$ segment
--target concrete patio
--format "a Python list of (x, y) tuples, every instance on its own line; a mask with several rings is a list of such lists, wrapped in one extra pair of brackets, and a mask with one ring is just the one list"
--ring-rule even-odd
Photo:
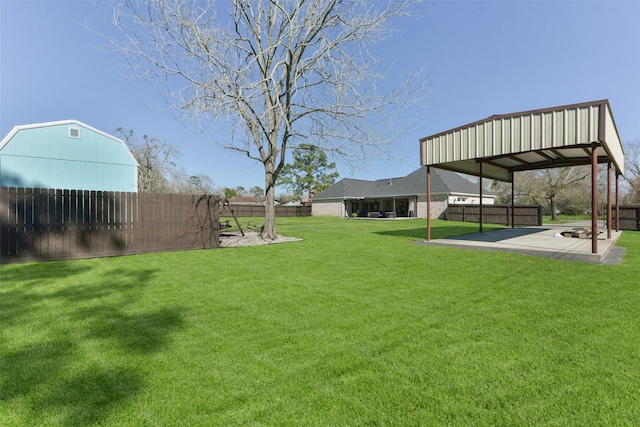
[(606, 239), (607, 229), (601, 229), (597, 243), (597, 254), (592, 253), (592, 238), (584, 239), (555, 236), (568, 228), (566, 227), (541, 226), (543, 227), (534, 227), (508, 228), (447, 238), (415, 242), (419, 244), (481, 250), (513, 252), (527, 255), (571, 261), (577, 261), (602, 264), (618, 264), (624, 254), (624, 248), (614, 247), (622, 232), (612, 231), (611, 239)]

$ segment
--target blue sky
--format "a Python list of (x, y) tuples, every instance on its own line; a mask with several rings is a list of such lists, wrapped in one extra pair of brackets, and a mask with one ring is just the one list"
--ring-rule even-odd
[[(446, 1), (422, 3), (421, 18), (397, 22), (405, 30), (377, 46), (375, 50), (384, 68), (390, 70), (386, 84), (393, 85), (415, 70), (422, 68), (429, 74), (431, 96), (424, 107), (411, 109), (405, 117), (398, 117), (399, 125), (420, 118), (396, 143), (394, 160), (370, 159), (367, 165), (353, 170), (339, 163), (338, 168), (341, 177), (376, 179), (406, 175), (419, 167), (419, 138), (498, 114), (604, 99), (609, 99), (620, 136), (623, 142), (640, 140), (640, 1), (541, 1)], [(102, 18), (94, 3), (87, 1), (16, 1), (0, 0), (0, 139), (16, 125), (71, 119), (76, 119), (111, 134), (119, 126), (157, 137), (178, 146), (182, 153), (181, 163), (188, 174), (207, 174), (217, 186), (242, 187), (264, 186), (262, 166), (238, 154), (216, 148), (211, 135), (198, 133), (175, 118), (174, 112), (163, 110), (162, 87), (150, 82), (126, 79), (120, 58), (93, 48), (105, 42), (82, 26), (85, 21), (94, 28), (102, 24)]]

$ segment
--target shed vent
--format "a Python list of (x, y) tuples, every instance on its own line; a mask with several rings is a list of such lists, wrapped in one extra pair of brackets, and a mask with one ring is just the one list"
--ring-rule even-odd
[(72, 127), (70, 128), (69, 129), (69, 137), (72, 138), (80, 138), (80, 130), (81, 129)]

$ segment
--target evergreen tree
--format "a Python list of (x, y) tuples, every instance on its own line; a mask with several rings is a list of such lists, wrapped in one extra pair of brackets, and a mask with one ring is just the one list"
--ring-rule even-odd
[(318, 147), (311, 144), (302, 144), (293, 151), (293, 163), (284, 165), (279, 178), (279, 183), (291, 190), (295, 199), (302, 199), (304, 196), (316, 194), (333, 184), (339, 175), (334, 162), (329, 163), (327, 155), (323, 150)]

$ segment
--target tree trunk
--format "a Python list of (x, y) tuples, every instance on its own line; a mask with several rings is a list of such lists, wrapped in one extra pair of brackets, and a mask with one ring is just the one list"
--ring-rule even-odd
[(555, 197), (551, 197), (553, 198), (550, 198), (551, 212), (551, 217), (553, 221), (557, 221), (557, 213), (556, 202)]
[(275, 223), (275, 181), (274, 177), (275, 167), (272, 161), (264, 164), (265, 170), (265, 187), (266, 191), (265, 196), (265, 211), (264, 224), (261, 236), (266, 240), (275, 240), (277, 237)]

